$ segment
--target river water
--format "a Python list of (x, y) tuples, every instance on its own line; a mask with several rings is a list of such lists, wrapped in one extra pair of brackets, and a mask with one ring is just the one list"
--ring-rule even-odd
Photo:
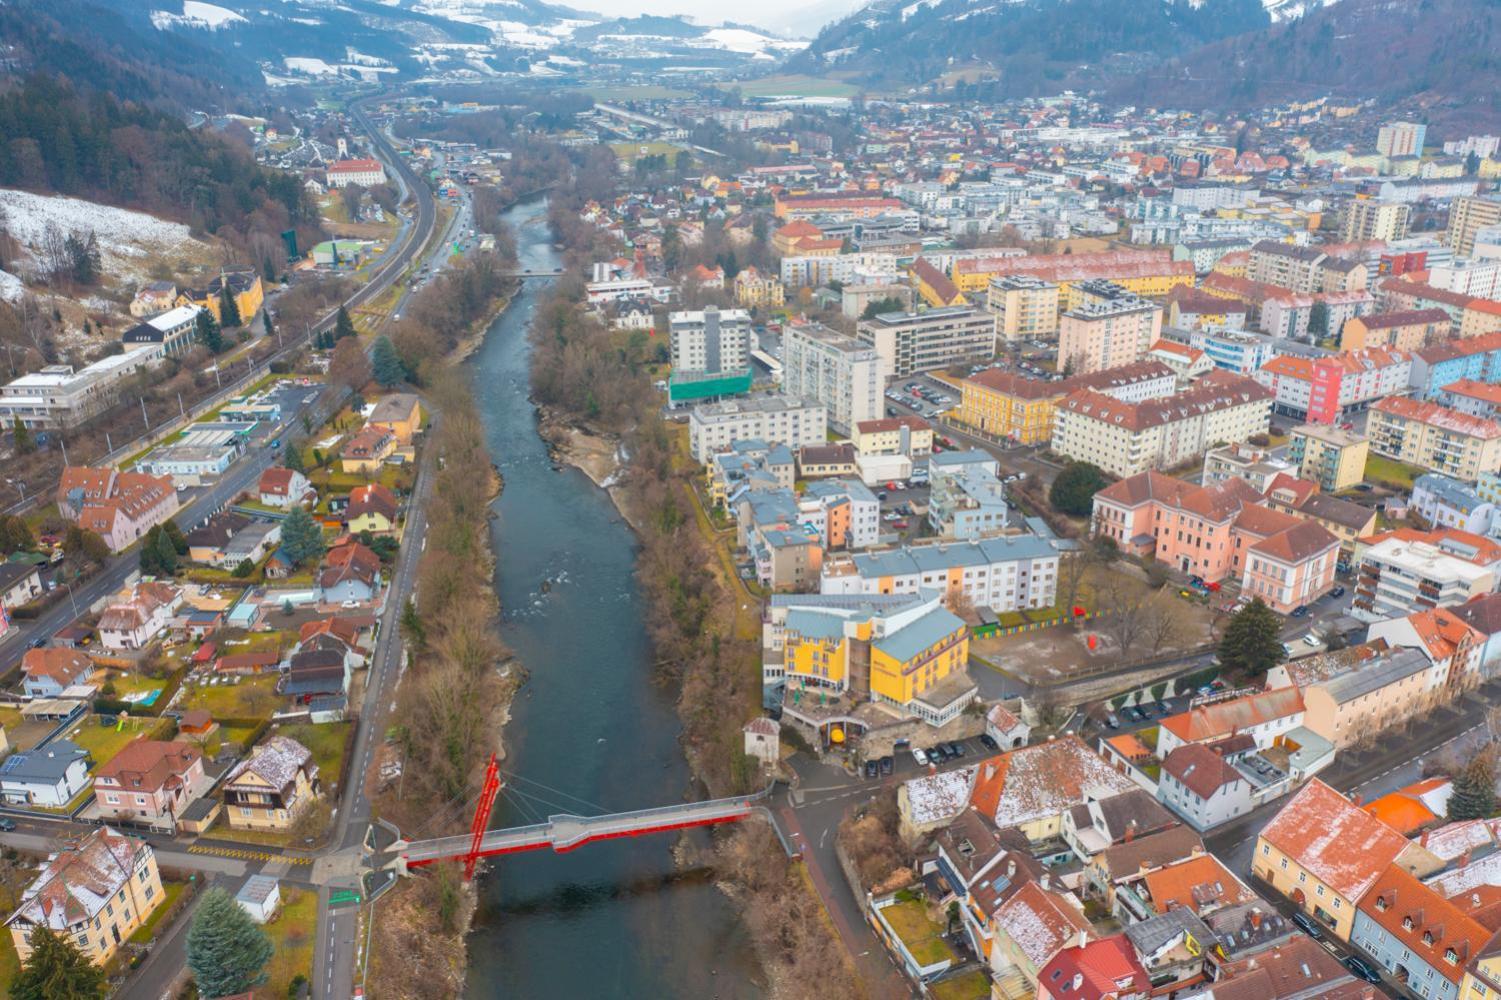
[[(536, 413), (528, 397), (530, 350), (526, 333), (545, 282), (533, 279), (494, 324), (469, 362), (491, 453), (506, 482), (492, 526), (504, 639), (530, 672), (505, 733), (507, 783), (497, 804), (492, 826), (526, 825), (550, 813), (620, 811), (683, 801), (692, 779), (677, 740), (680, 730), (669, 691), (655, 685), (635, 581), (636, 539), (605, 493), (574, 468), (555, 469), (536, 429)], [(764, 979), (734, 907), (703, 872), (680, 874), (671, 859), (672, 834), (634, 840), (606, 841), (567, 854), (537, 853), (498, 857), (480, 886), (480, 908), (470, 942), (469, 998), (744, 998), (764, 996)], [(545, 220), (545, 202), (536, 199), (509, 211), (523, 270), (550, 270), (561, 265)]]

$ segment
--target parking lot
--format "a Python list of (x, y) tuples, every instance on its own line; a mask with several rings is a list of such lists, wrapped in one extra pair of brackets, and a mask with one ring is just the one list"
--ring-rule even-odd
[[(874, 779), (894, 774), (916, 776), (927, 772), (931, 766), (937, 766), (939, 770), (947, 770), (983, 759), (998, 752), (1000, 748), (984, 734), (975, 737), (945, 741), (941, 744), (926, 744), (898, 746), (891, 755), (866, 762), (863, 773), (865, 778)], [(936, 751), (936, 760), (929, 752)]]

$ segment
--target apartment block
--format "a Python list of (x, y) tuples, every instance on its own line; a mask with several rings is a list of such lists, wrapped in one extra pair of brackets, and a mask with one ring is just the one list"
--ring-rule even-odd
[(1012, 275), (990, 279), (986, 307), (996, 318), (996, 332), (999, 340), (1006, 343), (1035, 340), (1053, 340), (1058, 336), (1059, 300), (1059, 288), (1055, 283), (1030, 275)]
[(1445, 237), (1445, 242), (1458, 256), (1467, 257), (1474, 254), (1477, 232), (1484, 228), (1501, 224), (1501, 198), (1492, 196), (1466, 195), (1454, 198), (1450, 205)]
[(1411, 369), (1411, 357), (1407, 352), (1373, 348), (1360, 351), (1315, 358), (1286, 355), (1275, 356), (1255, 373), (1255, 379), (1274, 393), (1273, 412), (1312, 423), (1335, 423), (1374, 401), (1404, 391), (1408, 385)]
[(723, 310), (711, 305), (700, 311), (684, 311), (669, 313), (672, 371), (669, 382), (669, 398), (673, 403), (743, 393), (749, 390), (751, 379), (749, 360), (752, 333), (749, 313), (744, 310)]
[(783, 389), (786, 394), (816, 400), (826, 408), (828, 427), (848, 436), (858, 423), (882, 417), (883, 372), (881, 359), (875, 348), (816, 323), (788, 323), (783, 330)]
[(1084, 374), (1127, 365), (1143, 357), (1161, 335), (1163, 310), (1155, 303), (1125, 292), (1107, 299), (1096, 298), (1062, 314), (1059, 323), (1059, 364), (1073, 373)]
[(1363, 621), (1379, 621), (1428, 609), (1458, 604), (1497, 589), (1498, 574), (1501, 570), (1501, 547), (1495, 541), (1454, 529), (1425, 532), (1408, 529), (1399, 529), (1360, 540), (1357, 546), (1355, 595), (1350, 613)]
[(1368, 427), (1371, 449), (1377, 453), (1468, 482), (1476, 482), (1481, 474), (1501, 467), (1501, 423), (1469, 415), (1432, 403), (1401, 397), (1389, 397), (1372, 406)]
[(1369, 441), (1364, 437), (1330, 425), (1308, 424), (1293, 429), (1290, 434), (1288, 458), (1297, 465), (1297, 477), (1317, 484), (1321, 490), (1332, 493), (1351, 488), (1362, 480), (1369, 451)]
[(75, 428), (99, 415), (117, 403), (128, 380), (149, 370), (164, 356), (164, 347), (158, 343), (135, 347), (76, 370), (70, 365), (51, 365), (16, 379), (0, 388), (0, 422), (9, 427), (17, 420), (30, 429)]
[(1052, 450), (1066, 458), (1091, 462), (1114, 476), (1125, 477), (1151, 469), (1172, 468), (1200, 458), (1219, 443), (1240, 442), (1269, 430), (1272, 393), (1250, 378), (1212, 371), (1191, 388), (1167, 399), (1126, 404), (1089, 389), (1066, 397), (1057, 407)]
[(825, 405), (810, 399), (786, 395), (771, 395), (698, 405), (689, 412), (690, 451), (697, 462), (706, 463), (715, 452), (726, 450), (735, 440), (756, 439), (786, 446), (794, 451), (804, 446), (824, 443), (827, 439), (827, 419)]
[(1450, 329), (1450, 316), (1440, 308), (1381, 313), (1348, 319), (1340, 331), (1340, 348), (1344, 351), (1357, 351), (1369, 348), (1382, 348), (1391, 350), (1414, 351), (1448, 336)]
[(1341, 228), (1341, 241), (1346, 242), (1385, 241), (1404, 239), (1409, 235), (1412, 209), (1409, 204), (1368, 199), (1358, 199), (1347, 205)]
[(1045, 608), (1055, 603), (1060, 548), (1055, 540), (1034, 535), (1013, 535), (963, 542), (920, 543), (882, 552), (862, 553), (826, 560), (819, 587), (823, 594), (915, 594), (922, 589), (936, 589), (963, 597), (976, 607), (986, 607), (998, 613), (1026, 608)]
[(971, 294), (985, 292), (993, 278), (1021, 275), (1029, 275), (1059, 285), (1060, 309), (1073, 308), (1079, 301), (1073, 286), (1082, 282), (1099, 279), (1112, 281), (1143, 297), (1164, 298), (1177, 287), (1191, 288), (1194, 283), (1194, 266), (1192, 260), (1174, 261), (1171, 249), (1115, 250), (1093, 253), (1036, 255), (996, 254), (988, 257), (960, 258), (954, 261), (951, 276), (960, 291)]
[(1367, 288), (1368, 272), (1366, 265), (1356, 260), (1335, 257), (1319, 249), (1268, 240), (1253, 245), (1247, 267), (1246, 278), (1252, 282), (1281, 288), (1304, 294), (1357, 291)]
[(1169, 396), (1177, 391), (1178, 376), (1171, 367), (1157, 360), (1142, 360), (1129, 365), (1056, 381), (1030, 377), (1001, 369), (987, 369), (959, 382), (960, 406), (952, 413), (955, 421), (985, 434), (1026, 444), (1044, 443), (1052, 437), (1056, 403), (1073, 392), (1088, 389), (1125, 402), (1137, 402)]
[(1412, 156), (1422, 156), (1426, 135), (1426, 125), (1412, 122), (1396, 122), (1382, 125), (1378, 132), (1376, 147), (1378, 153), (1389, 158)]
[(857, 339), (875, 350), (881, 361), (885, 377), (903, 377), (914, 373), (943, 369), (952, 365), (987, 360), (994, 355), (996, 344), (996, 317), (989, 312), (960, 306), (915, 311), (884, 313), (858, 323)]

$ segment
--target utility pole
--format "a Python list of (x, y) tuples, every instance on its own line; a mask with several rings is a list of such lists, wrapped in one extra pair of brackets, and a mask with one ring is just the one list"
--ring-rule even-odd
[(144, 396), (140, 396), (139, 400), (143, 417), (143, 422), (147, 430), (150, 430), (149, 418), (147, 412), (144, 402)]
[(186, 420), (185, 410), (180, 392), (178, 392), (177, 397), (179, 403), (180, 415), (182, 419)]

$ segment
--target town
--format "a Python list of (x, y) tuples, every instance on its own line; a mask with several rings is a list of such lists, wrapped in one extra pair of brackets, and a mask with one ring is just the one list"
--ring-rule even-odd
[[(0, 981), (17, 997), (57, 976), (78, 996), (229, 998), (502, 995), (822, 995), (1010, 1000), (1485, 999), (1501, 989), (1501, 137), (1414, 104), (1328, 95), (1233, 111), (1154, 107), (1063, 88), (1053, 96), (962, 100), (728, 78), (636, 72), (555, 56), (519, 74), (387, 84), (388, 63), (351, 48), (345, 74), (284, 65), (259, 113), (200, 113), (176, 140), (234, 148), (238, 191), (180, 221), (144, 195), (94, 205), (15, 177), (0, 188), (3, 498), (0, 575)], [(556, 960), (607, 921), (599, 951), (666, 957), (692, 970), (561, 968)]]

